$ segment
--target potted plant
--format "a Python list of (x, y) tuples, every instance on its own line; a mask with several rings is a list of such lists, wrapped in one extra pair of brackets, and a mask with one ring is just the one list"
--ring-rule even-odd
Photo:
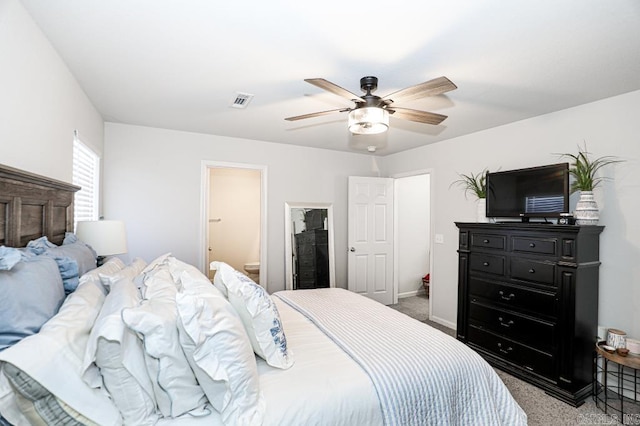
[(599, 212), (597, 204), (594, 198), (593, 191), (606, 177), (596, 175), (600, 169), (605, 166), (624, 161), (613, 156), (604, 156), (595, 158), (591, 158), (591, 154), (587, 151), (585, 143), (584, 149), (578, 145), (578, 154), (569, 153), (561, 154), (562, 157), (571, 159), (569, 170), (569, 174), (574, 178), (570, 188), (570, 193), (580, 192), (580, 198), (576, 206), (574, 216), (578, 225), (597, 225), (599, 218)]
[(477, 222), (487, 222), (488, 220), (486, 216), (486, 175), (489, 171), (485, 168), (482, 172), (475, 174), (474, 173), (468, 174), (457, 174), (461, 178), (451, 183), (451, 185), (455, 185), (463, 188), (465, 196), (466, 198), (468, 194), (471, 194), (477, 198)]

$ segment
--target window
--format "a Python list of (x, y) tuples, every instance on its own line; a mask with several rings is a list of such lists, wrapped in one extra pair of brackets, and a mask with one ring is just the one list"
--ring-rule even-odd
[(81, 187), (81, 190), (75, 193), (74, 222), (74, 228), (78, 221), (95, 220), (99, 218), (98, 208), (99, 198), (100, 157), (86, 145), (81, 142), (77, 132), (75, 132), (73, 148), (73, 184)]

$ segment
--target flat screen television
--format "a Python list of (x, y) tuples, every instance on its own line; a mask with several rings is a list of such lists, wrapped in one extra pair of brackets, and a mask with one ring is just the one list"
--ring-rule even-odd
[(518, 217), (526, 221), (530, 218), (556, 218), (569, 211), (569, 180), (568, 163), (560, 163), (551, 165), (515, 170), (488, 173), (486, 179), (486, 213), (487, 217), (500, 218), (513, 218)]

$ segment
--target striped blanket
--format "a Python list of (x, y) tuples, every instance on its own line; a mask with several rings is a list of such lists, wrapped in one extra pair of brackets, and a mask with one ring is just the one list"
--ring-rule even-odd
[(385, 425), (527, 425), (526, 415), (518, 405), (495, 372), (480, 356), (457, 340), (429, 326), (374, 301), (343, 289), (327, 289), (284, 291), (273, 294), (307, 317), (361, 366), (370, 377), (379, 398)]

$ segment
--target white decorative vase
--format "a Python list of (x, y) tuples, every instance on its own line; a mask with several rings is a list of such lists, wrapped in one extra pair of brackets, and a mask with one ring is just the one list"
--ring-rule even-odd
[(576, 220), (576, 225), (597, 225), (599, 218), (599, 210), (592, 191), (581, 191), (579, 200), (576, 205), (574, 216)]
[(477, 201), (477, 222), (482, 223), (484, 223), (489, 222), (487, 217), (486, 214), (486, 199), (484, 198), (479, 198)]

